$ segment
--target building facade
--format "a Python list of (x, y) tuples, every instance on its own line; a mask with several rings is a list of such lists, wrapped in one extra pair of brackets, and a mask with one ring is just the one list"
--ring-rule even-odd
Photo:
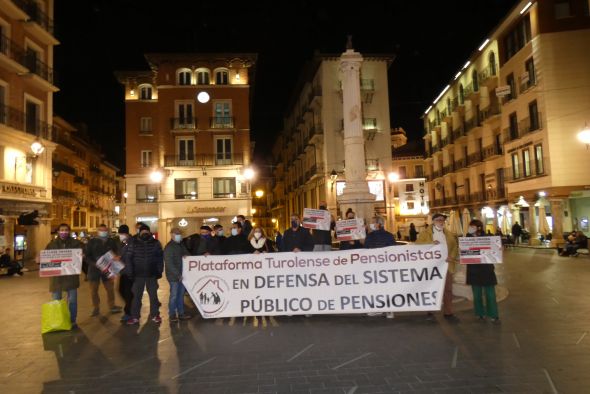
[(126, 127), (126, 216), (128, 223), (139, 221), (149, 224), (160, 239), (167, 240), (171, 227), (180, 227), (186, 235), (198, 232), (200, 225), (221, 223), (226, 227), (237, 214), (251, 216), (251, 172), (247, 171), (251, 158), (250, 131), (250, 110), (251, 90), (254, 79), (255, 54), (147, 54), (146, 59), (150, 67), (149, 71), (117, 72), (118, 79), (125, 87)]
[[(277, 220), (279, 230), (288, 228), (291, 213), (303, 214), (303, 208), (317, 208), (320, 201), (326, 201), (329, 209), (335, 217), (343, 216), (337, 201), (345, 186), (344, 170), (345, 166), (343, 134), (344, 129), (341, 80), (339, 71), (340, 57), (335, 55), (317, 55), (306, 67), (295, 91), (292, 103), (284, 120), (284, 128), (273, 147), (274, 183), (270, 201), (273, 218)], [(376, 212), (386, 216), (385, 176), (391, 169), (391, 150), (387, 70), (393, 60), (393, 56), (379, 55), (366, 55), (362, 64), (360, 85), (362, 105), (362, 119), (365, 147), (367, 179), (371, 193), (376, 195)]]
[[(53, 82), (53, 47), (58, 44), (53, 32), (53, 1), (12, 1), (6, 0), (1, 2), (0, 11), (0, 247), (12, 247), (16, 259), (32, 259), (50, 240), (50, 221), (52, 190), (51, 156), (55, 146), (52, 142), (53, 93), (59, 90)], [(39, 218), (34, 225), (28, 220), (18, 220), (19, 216), (38, 210)]]
[(590, 163), (590, 158), (585, 146), (577, 141), (576, 136), (590, 119), (590, 98), (588, 65), (590, 61), (590, 20), (588, 0), (560, 1), (520, 1), (482, 43), (427, 110), (424, 116), (427, 173), (434, 211), (468, 208), (473, 216), (481, 217), (492, 231), (499, 225), (504, 231), (517, 220), (535, 236), (539, 230), (539, 222), (546, 219), (555, 239), (561, 239), (563, 233), (576, 227), (588, 232), (590, 174), (585, 169)]

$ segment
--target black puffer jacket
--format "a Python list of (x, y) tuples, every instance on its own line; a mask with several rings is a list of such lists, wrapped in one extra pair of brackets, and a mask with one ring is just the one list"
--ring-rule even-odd
[(161, 278), (164, 266), (163, 261), (163, 252), (161, 244), (159, 241), (150, 236), (147, 240), (145, 240), (139, 237), (128, 245), (124, 258), (128, 270), (126, 274), (131, 277), (154, 277)]

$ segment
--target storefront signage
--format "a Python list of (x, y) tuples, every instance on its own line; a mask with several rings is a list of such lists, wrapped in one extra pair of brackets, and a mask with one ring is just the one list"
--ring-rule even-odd
[(34, 196), (36, 195), (36, 189), (32, 187), (28, 187), (23, 185), (7, 183), (0, 183), (0, 189), (2, 193), (23, 195)]
[(226, 207), (221, 206), (223, 207), (191, 207), (187, 208), (186, 212), (189, 213), (201, 213), (220, 212), (224, 212)]
[(178, 223), (178, 224), (180, 227), (184, 227), (188, 226), (188, 221), (184, 218), (182, 218)]

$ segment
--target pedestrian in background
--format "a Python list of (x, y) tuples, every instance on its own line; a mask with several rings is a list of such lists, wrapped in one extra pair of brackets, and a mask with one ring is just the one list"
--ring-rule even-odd
[(188, 251), (182, 243), (182, 235), (180, 229), (174, 228), (170, 232), (171, 238), (164, 250), (164, 257), (166, 277), (169, 283), (170, 288), (168, 309), (170, 322), (176, 322), (179, 320), (187, 320), (193, 317), (185, 313), (184, 308), (184, 296), (185, 288), (182, 282), (183, 256), (189, 255)]
[(412, 242), (416, 242), (418, 233), (415, 227), (414, 223), (410, 223), (409, 236), (409, 240)]
[(220, 224), (215, 224), (213, 229), (209, 254), (214, 255), (219, 255), (223, 254), (223, 245), (226, 238), (224, 234), (224, 227)]
[[(365, 240), (365, 248), (379, 248), (396, 245), (396, 243), (393, 234), (389, 232), (384, 229), (384, 218), (376, 216), (371, 219), (369, 226), (369, 232)], [(390, 319), (394, 319), (394, 312), (386, 312), (386, 318)], [(376, 313), (368, 313), (368, 316), (378, 316), (383, 314), (376, 311)]]
[(240, 254), (245, 254), (252, 253), (253, 249), (247, 237), (243, 234), (242, 223), (238, 221), (239, 222), (232, 223), (231, 236), (225, 239), (223, 243), (223, 254), (227, 255)]
[[(352, 240), (348, 241), (341, 241), (339, 247), (340, 250), (346, 250), (363, 248), (363, 246), (360, 240)], [(352, 208), (348, 208), (346, 212), (345, 219), (347, 220), (351, 220), (356, 218), (356, 215)]]
[[(466, 283), (472, 287), (474, 308), (475, 315), (481, 320), (485, 322), (486, 316), (492, 322), (498, 324), (499, 320), (495, 288), (497, 281), (494, 264), (467, 264)], [(486, 236), (483, 223), (479, 220), (475, 219), (470, 222), (467, 233), (467, 237), (473, 237)], [(484, 296), (485, 298), (485, 309), (484, 306)]]
[[(124, 313), (120, 321), (126, 323), (131, 317), (131, 308), (133, 296), (132, 288), (133, 284), (133, 280), (131, 276), (127, 264), (119, 274), (119, 292), (125, 303), (123, 309)], [(133, 242), (133, 238), (129, 235), (129, 227), (123, 223), (118, 229), (118, 237), (119, 241), (117, 245), (119, 259), (123, 262), (125, 261), (129, 243)]]
[(245, 237), (248, 237), (253, 228), (251, 222), (247, 219), (246, 219), (244, 215), (238, 215), (236, 216), (237, 222), (241, 223), (242, 233)]

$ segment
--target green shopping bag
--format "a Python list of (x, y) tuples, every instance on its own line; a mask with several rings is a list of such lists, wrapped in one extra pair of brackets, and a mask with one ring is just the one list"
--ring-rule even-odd
[(71, 330), (71, 320), (68, 305), (65, 299), (55, 300), (42, 305), (42, 326), (41, 333), (44, 334), (50, 332), (67, 330)]

